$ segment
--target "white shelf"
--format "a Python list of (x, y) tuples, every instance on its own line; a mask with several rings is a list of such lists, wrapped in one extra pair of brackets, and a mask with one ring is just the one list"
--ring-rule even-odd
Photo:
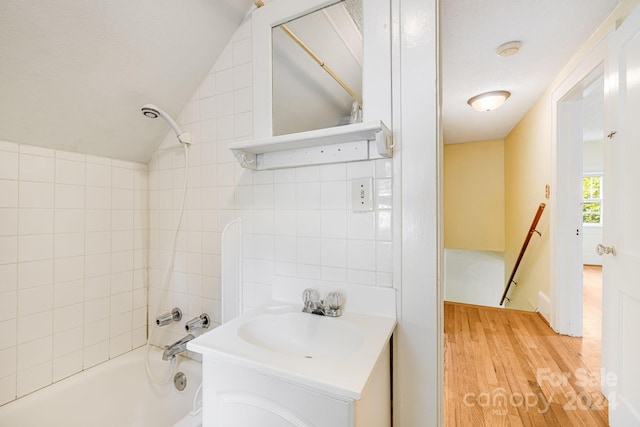
[(236, 142), (229, 145), (239, 163), (246, 168), (261, 170), (300, 166), (365, 160), (393, 156), (393, 143), (391, 133), (382, 121), (374, 121), (284, 135), (260, 139)]

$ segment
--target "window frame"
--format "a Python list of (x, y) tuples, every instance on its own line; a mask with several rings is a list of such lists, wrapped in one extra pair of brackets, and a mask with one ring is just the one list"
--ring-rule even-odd
[[(604, 201), (603, 186), (604, 178), (602, 172), (593, 172), (589, 173), (583, 173), (583, 185), (582, 189), (584, 189), (584, 179), (587, 178), (600, 177), (600, 198), (584, 198), (584, 193), (582, 193), (582, 212), (583, 226), (590, 227), (602, 227), (603, 223), (604, 211)], [(584, 216), (585, 212), (584, 209), (585, 203), (600, 203), (600, 219), (599, 223), (588, 223), (584, 222)], [(593, 191), (590, 192), (593, 193)]]

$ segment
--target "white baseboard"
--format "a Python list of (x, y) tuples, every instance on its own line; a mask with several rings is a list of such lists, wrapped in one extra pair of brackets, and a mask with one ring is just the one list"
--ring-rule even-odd
[(550, 323), (550, 317), (551, 311), (550, 298), (546, 294), (539, 290), (538, 295), (538, 310), (541, 315), (545, 318), (548, 323)]

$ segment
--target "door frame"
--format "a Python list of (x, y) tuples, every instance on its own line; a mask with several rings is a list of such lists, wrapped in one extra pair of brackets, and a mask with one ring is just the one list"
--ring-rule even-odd
[(603, 76), (609, 36), (613, 31), (613, 26), (584, 58), (552, 92), (551, 139), (551, 175), (550, 212), (550, 290), (551, 312), (550, 325), (558, 333), (573, 336), (582, 336), (582, 220), (577, 220), (582, 201), (575, 187), (577, 178), (582, 176), (582, 102), (582, 91), (598, 78)]

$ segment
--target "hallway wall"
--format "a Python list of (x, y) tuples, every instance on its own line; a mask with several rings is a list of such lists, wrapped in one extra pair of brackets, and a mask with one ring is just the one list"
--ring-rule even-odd
[(549, 243), (549, 216), (553, 208), (544, 195), (545, 185), (551, 183), (551, 95), (569, 74), (613, 27), (618, 25), (640, 2), (639, 0), (623, 0), (610, 16), (594, 33), (566, 64), (530, 110), (505, 139), (505, 198), (506, 202), (505, 257), (505, 272), (509, 274), (519, 251), (538, 204), (542, 202), (548, 203), (538, 228), (544, 236), (540, 239), (534, 238), (538, 247), (534, 250), (529, 249), (530, 261), (523, 262), (523, 268), (518, 277), (519, 284), (518, 291), (513, 293), (509, 307), (527, 310), (533, 310), (537, 305), (539, 290), (553, 298), (550, 287), (550, 263), (551, 249)]
[(444, 249), (445, 301), (456, 302), (493, 307), (500, 307), (499, 302), (504, 289), (504, 277), (505, 273), (504, 256), (502, 252), (450, 249)]
[(444, 145), (443, 164), (443, 202), (444, 224), (444, 248), (503, 252), (505, 247), (504, 148), (504, 140), (494, 140)]
[(520, 265), (516, 279), (520, 285), (510, 292), (511, 300), (507, 303), (507, 307), (525, 310), (534, 310), (538, 304), (538, 291), (550, 295), (549, 284), (549, 202), (545, 197), (545, 185), (549, 183), (551, 178), (550, 138), (551, 134), (550, 91), (545, 93), (505, 139), (505, 283), (512, 270), (539, 204), (543, 201), (547, 206), (536, 229), (542, 233), (542, 237), (534, 235), (525, 257)]

